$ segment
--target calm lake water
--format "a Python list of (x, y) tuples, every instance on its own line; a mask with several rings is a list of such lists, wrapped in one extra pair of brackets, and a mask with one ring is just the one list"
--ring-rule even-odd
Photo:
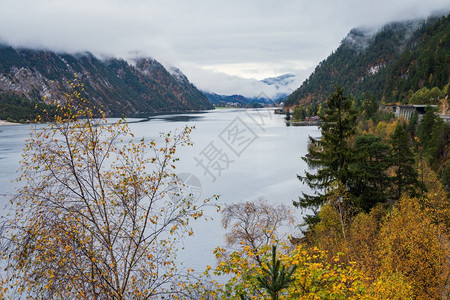
[[(200, 196), (204, 198), (220, 194), (219, 205), (255, 200), (262, 198), (273, 204), (283, 203), (291, 207), (293, 202), (302, 192), (310, 192), (308, 188), (301, 184), (296, 175), (304, 173), (306, 165), (300, 158), (306, 154), (307, 148), (308, 136), (318, 137), (321, 133), (317, 127), (286, 127), (283, 115), (274, 115), (272, 110), (251, 110), (237, 109), (235, 110), (219, 110), (201, 113), (179, 114), (152, 116), (148, 119), (129, 119), (129, 125), (137, 140), (143, 138), (147, 140), (158, 137), (160, 132), (181, 129), (186, 125), (195, 126), (192, 136), (195, 145), (179, 152), (180, 161), (177, 167), (178, 172), (184, 176), (199, 179), (190, 182), (198, 188)], [(218, 246), (224, 246), (224, 231), (221, 226), (221, 215), (211, 208), (205, 213), (215, 220), (193, 222), (194, 236), (184, 240), (183, 244), (184, 250), (180, 251), (179, 258), (185, 267), (191, 267), (202, 272), (206, 266), (216, 264), (212, 250)], [(18, 176), (19, 162), (23, 148), (31, 127), (30, 125), (0, 126), (0, 203), (5, 205), (17, 187), (15, 183), (10, 182)], [(294, 209), (298, 217), (298, 222), (301, 222), (301, 211)]]

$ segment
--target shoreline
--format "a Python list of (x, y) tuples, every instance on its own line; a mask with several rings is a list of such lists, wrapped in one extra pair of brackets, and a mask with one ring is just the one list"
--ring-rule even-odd
[(287, 126), (319, 126), (321, 122), (319, 121), (293, 121), (287, 120), (289, 121), (286, 121)]
[(4, 126), (15, 125), (20, 125), (20, 123), (14, 123), (3, 120), (0, 120), (0, 126)]

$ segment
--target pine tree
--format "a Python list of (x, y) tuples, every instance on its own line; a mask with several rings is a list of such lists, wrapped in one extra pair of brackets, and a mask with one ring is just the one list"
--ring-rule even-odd
[(322, 135), (321, 139), (310, 138), (311, 147), (309, 147), (309, 154), (302, 159), (310, 166), (318, 170), (314, 173), (305, 172), (305, 176), (298, 176), (299, 179), (315, 191), (315, 195), (311, 195), (303, 194), (298, 201), (294, 201), (294, 205), (301, 208), (309, 208), (313, 210), (316, 216), (305, 216), (306, 223), (314, 223), (317, 218), (317, 211), (321, 205), (325, 203), (327, 197), (326, 193), (332, 182), (337, 181), (341, 182), (344, 186), (348, 185), (351, 176), (349, 166), (354, 161), (352, 150), (349, 141), (354, 135), (356, 131), (356, 112), (352, 107), (352, 99), (345, 96), (342, 88), (336, 86), (335, 91), (327, 100), (326, 107), (320, 115), (322, 122), (320, 126)]
[(387, 195), (386, 190), (390, 183), (389, 178), (385, 171), (390, 167), (389, 158), (389, 146), (381, 141), (381, 139), (373, 135), (361, 135), (356, 138), (355, 143), (355, 154), (356, 160), (352, 167), (352, 172), (354, 180), (351, 186), (354, 196), (356, 196), (356, 203), (359, 208), (361, 208), (367, 212), (379, 202), (385, 202), (387, 199)]
[(260, 287), (264, 288), (271, 296), (271, 300), (278, 300), (281, 291), (287, 288), (294, 279), (293, 274), (297, 267), (296, 265), (292, 266), (287, 269), (282, 265), (280, 260), (276, 258), (276, 246), (272, 246), (272, 262), (267, 264), (267, 268), (265, 267), (262, 268), (263, 274), (257, 277)]
[(415, 110), (411, 116), (411, 117), (409, 120), (407, 130), (410, 135), (411, 139), (412, 138), (415, 136), (417, 128), (418, 121), (419, 119), (417, 111)]
[(417, 131), (417, 135), (422, 143), (424, 149), (427, 150), (429, 147), (429, 142), (431, 137), (430, 134), (432, 132), (433, 126), (436, 120), (437, 116), (436, 109), (430, 106), (425, 107), (425, 113), (420, 121)]
[(428, 143), (428, 153), (430, 156), (430, 161), (432, 165), (438, 169), (440, 160), (444, 157), (447, 150), (450, 144), (450, 126), (445, 123), (441, 118), (437, 117), (433, 125), (433, 126)]
[(417, 179), (418, 175), (414, 165), (415, 161), (414, 156), (409, 145), (409, 137), (404, 124), (399, 123), (390, 138), (391, 152), (390, 158), (395, 174), (392, 178), (394, 186), (392, 196), (395, 201), (405, 192), (413, 193), (415, 186), (419, 184)]

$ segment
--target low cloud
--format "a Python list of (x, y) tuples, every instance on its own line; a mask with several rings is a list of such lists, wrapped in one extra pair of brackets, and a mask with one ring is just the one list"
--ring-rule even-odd
[(231, 84), (236, 84), (236, 92), (260, 89), (257, 80), (239, 80), (235, 77), (260, 79), (266, 76), (274, 76), (286, 73), (296, 73), (301, 82), (309, 75), (306, 71), (329, 55), (352, 28), (360, 26), (378, 27), (389, 21), (428, 17), (432, 11), (450, 9), (449, 0), (383, 0), (370, 2), (357, 0), (329, 1), (290, 0), (280, 1), (271, 0), (225, 1), (127, 0), (0, 0), (0, 40), (14, 46), (40, 48), (70, 52), (90, 51), (97, 55), (131, 58), (137, 56), (150, 56), (164, 63), (179, 66), (197, 86), (218, 92), (231, 91)]
[(197, 68), (192, 66), (188, 67), (185, 66), (182, 70), (193, 83), (200, 89), (204, 91), (211, 92), (223, 95), (228, 95), (239, 94), (249, 98), (256, 97), (262, 94), (266, 95), (271, 99), (276, 99), (282, 94), (290, 94), (297, 88), (298, 88), (305, 77), (312, 72), (312, 69), (306, 69), (302, 72), (292, 73), (295, 77), (288, 85), (281, 87), (277, 87), (273, 85), (269, 85), (259, 80), (248, 78), (244, 78), (237, 76), (233, 76), (222, 72), (203, 70), (205, 69)]

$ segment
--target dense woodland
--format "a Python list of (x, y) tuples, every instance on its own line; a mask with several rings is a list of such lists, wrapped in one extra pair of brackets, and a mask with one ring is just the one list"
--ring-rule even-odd
[(44, 115), (48, 112), (51, 112), (54, 108), (53, 106), (41, 102), (35, 101), (31, 101), (25, 98), (13, 93), (4, 93), (0, 95), (0, 120), (5, 120), (11, 122), (18, 122), (22, 123), (36, 120), (40, 115)]

